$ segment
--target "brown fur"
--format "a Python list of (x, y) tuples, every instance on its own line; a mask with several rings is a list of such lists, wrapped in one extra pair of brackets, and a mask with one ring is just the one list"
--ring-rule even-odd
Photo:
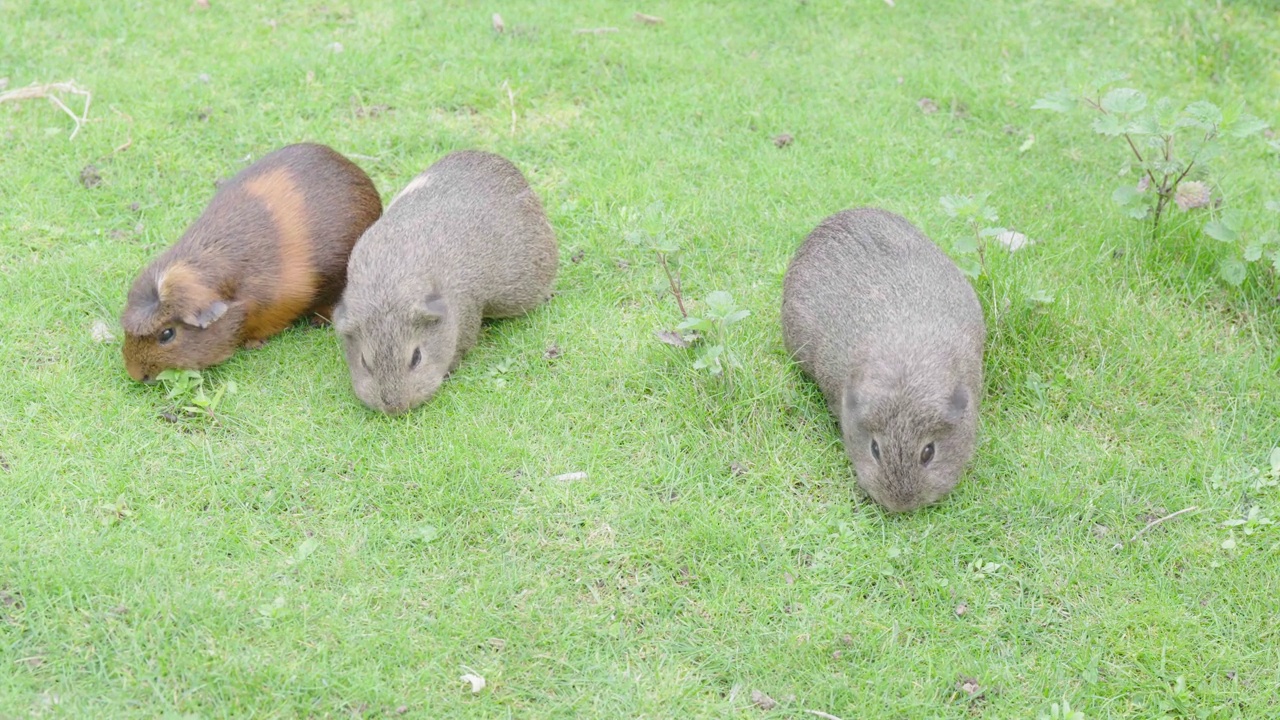
[[(381, 214), (381, 199), (365, 173), (338, 153), (322, 145), (298, 144), (275, 151), (236, 175), (218, 191), (204, 212), (177, 242), (141, 272), (131, 288), (122, 321), (126, 336), (123, 351), (127, 368), (132, 378), (148, 383), (164, 368), (200, 369), (227, 360), (239, 346), (256, 347), (307, 313), (328, 313), (345, 286), (347, 260), (357, 239)], [(174, 330), (173, 338), (162, 344), (159, 338), (168, 329)]]

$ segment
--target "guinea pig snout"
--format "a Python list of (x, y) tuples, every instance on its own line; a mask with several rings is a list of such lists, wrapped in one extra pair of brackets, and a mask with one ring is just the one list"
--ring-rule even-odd
[(130, 363), (126, 368), (128, 373), (133, 380), (142, 383), (150, 385), (156, 383), (155, 372), (138, 365)]
[(409, 409), (409, 404), (399, 400), (395, 400), (386, 394), (384, 394), (379, 398), (381, 401), (381, 410), (385, 413), (392, 416), (403, 414)]

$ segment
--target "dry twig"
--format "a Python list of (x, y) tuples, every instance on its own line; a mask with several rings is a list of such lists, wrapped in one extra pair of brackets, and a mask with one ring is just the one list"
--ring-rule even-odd
[[(68, 139), (73, 139), (87, 120), (92, 98), (91, 92), (77, 85), (73, 79), (69, 81), (42, 85), (37, 83), (0, 94), (0, 103), (40, 98), (45, 98), (69, 116), (75, 123), (75, 128)], [(81, 96), (85, 98), (82, 112), (78, 117), (55, 93), (62, 92)]]
[(572, 32), (576, 35), (589, 34), (597, 34), (614, 33), (618, 32), (618, 28), (614, 27), (602, 27), (598, 28), (589, 28), (577, 29)]
[(648, 25), (659, 25), (664, 23), (663, 18), (642, 13), (636, 12), (633, 17), (635, 21)]
[[(1191, 506), (1151, 521), (1142, 529), (1135, 534), (1129, 541), (1131, 543), (1135, 541), (1146, 532), (1155, 526), (1180, 515), (1197, 510), (1199, 506)], [(1124, 543), (1116, 543), (1112, 549), (1120, 549)]]
[(804, 712), (816, 716), (825, 720), (842, 720), (836, 716), (820, 711), (808, 709), (805, 709)]
[(502, 87), (506, 88), (511, 112), (511, 127), (510, 134), (514, 137), (516, 128), (517, 116), (514, 103), (514, 96), (508, 81), (504, 80)]

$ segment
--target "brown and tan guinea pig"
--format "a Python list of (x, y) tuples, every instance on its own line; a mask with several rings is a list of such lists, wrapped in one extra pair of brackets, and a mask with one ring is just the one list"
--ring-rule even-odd
[(349, 253), (364, 231), (381, 216), (382, 204), (374, 184), (360, 168), (336, 151), (319, 144), (294, 144), (268, 154), (223, 184), (200, 217), (173, 246), (145, 268), (131, 285), (121, 322), (125, 333), (123, 352), (127, 371), (134, 380), (152, 383), (158, 373), (169, 368), (200, 369), (228, 360), (239, 346), (256, 347), (306, 313), (324, 322), (344, 290)]

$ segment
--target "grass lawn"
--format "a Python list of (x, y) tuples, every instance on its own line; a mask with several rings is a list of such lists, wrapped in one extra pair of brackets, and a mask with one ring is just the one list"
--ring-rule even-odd
[[(1205, 216), (1172, 211), (1158, 244), (1110, 202), (1124, 147), (1094, 135), (1086, 118), (1031, 110), (1038, 96), (1120, 69), (1149, 94), (1238, 106), (1280, 125), (1280, 22), (1266, 0), (970, 0), (598, 3), (584, 0), (432, 3), (342, 2), (169, 3), (0, 0), (0, 73), (10, 87), (73, 79), (93, 93), (88, 123), (71, 139), (72, 119), (43, 99), (0, 106), (0, 717), (490, 717), (803, 718), (1036, 718), (1064, 700), (1087, 718), (1280, 718), (1280, 540), (1280, 489), (1265, 481), (1280, 436), (1280, 282), (1257, 267), (1239, 290), (1215, 277), (1224, 246), (1198, 234)], [(447, 150), (479, 147), (511, 157), (543, 197), (562, 248), (556, 298), (529, 317), (487, 324), (480, 344), (431, 404), (396, 419), (372, 414), (355, 401), (333, 332), (299, 327), (204, 374), (210, 388), (236, 383), (209, 419), (173, 416), (163, 390), (129, 381), (116, 342), (92, 337), (98, 320), (114, 331), (131, 278), (200, 213), (220, 179), (284, 143), (322, 141), (355, 158), (387, 199)], [(893, 516), (858, 496), (833, 418), (784, 353), (778, 319), (782, 275), (792, 251), (821, 218), (846, 207), (874, 203), (906, 215), (947, 249), (965, 230), (942, 211), (940, 196), (977, 192), (1037, 245), (991, 257), (999, 300), (984, 292), (990, 336), (979, 448), (965, 480), (940, 506)], [(623, 238), (657, 200), (682, 245), (685, 289), (696, 313), (711, 290), (727, 290), (751, 313), (730, 338), (744, 365), (727, 385), (691, 367), (693, 355), (654, 339), (680, 319), (655, 258)], [(1259, 138), (1229, 143), (1219, 176), (1229, 206), (1255, 210), (1280, 195), (1280, 157)], [(461, 675), (483, 675), (488, 686), (473, 694)], [(666, 19), (660, 26), (634, 21), (636, 9)], [(1025, 298), (1038, 289), (1056, 298), (1042, 307)], [(1138, 536), (1150, 521), (1194, 507)], [(1253, 524), (1224, 527), (1258, 507)]]

